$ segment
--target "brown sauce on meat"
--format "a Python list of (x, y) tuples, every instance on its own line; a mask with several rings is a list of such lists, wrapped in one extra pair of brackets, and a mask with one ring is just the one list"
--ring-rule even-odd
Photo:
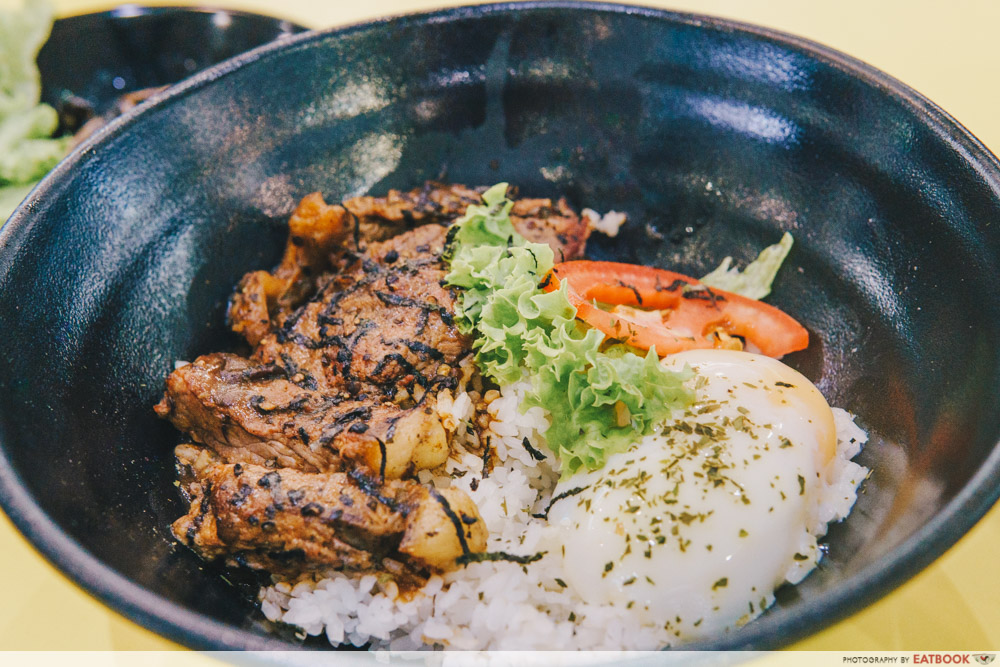
[[(441, 466), (449, 455), (450, 437), (435, 409), (439, 391), (459, 388), (461, 362), (471, 353), (471, 342), (453, 323), (457, 293), (443, 283), (448, 268), (441, 257), (448, 225), (479, 201), (482, 188), (431, 183), (409, 192), (390, 191), (385, 197), (360, 197), (329, 206), (317, 192), (304, 198), (289, 220), (289, 239), (281, 262), (274, 270), (249, 272), (238, 285), (229, 307), (229, 324), (253, 349), (248, 357), (225, 352), (206, 354), (168, 376), (164, 398), (154, 409), (198, 444), (177, 447), (179, 479), (191, 509), (173, 524), (174, 536), (204, 558), (289, 576), (332, 568), (390, 576), (403, 594), (413, 595), (430, 572), (450, 569), (486, 551), (487, 530), (471, 498), (457, 489), (433, 489), (414, 480), (417, 471)], [(513, 226), (531, 241), (549, 243), (560, 260), (583, 256), (588, 227), (563, 200), (517, 199), (512, 210)]]

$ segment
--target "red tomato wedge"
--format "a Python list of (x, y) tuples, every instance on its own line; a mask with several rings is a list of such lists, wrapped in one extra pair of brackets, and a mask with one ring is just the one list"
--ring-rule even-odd
[[(724, 347), (728, 337), (739, 336), (768, 356), (776, 358), (808, 347), (808, 331), (793, 318), (773, 306), (736, 294), (704, 286), (697, 280), (674, 272), (631, 264), (581, 260), (557, 264), (543, 283), (545, 291), (554, 291), (566, 280), (568, 300), (577, 308), (577, 317), (610, 337), (642, 349), (654, 347), (660, 356), (690, 349)], [(610, 311), (600, 309), (594, 301), (613, 306)]]

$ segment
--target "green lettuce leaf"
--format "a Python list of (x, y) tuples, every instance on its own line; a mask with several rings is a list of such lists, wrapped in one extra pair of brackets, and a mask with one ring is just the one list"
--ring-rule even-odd
[(71, 137), (51, 139), (58, 125), (57, 111), (39, 102), (41, 85), (36, 60), (38, 52), (48, 37), (52, 23), (52, 6), (46, 1), (26, 0), (19, 10), (0, 10), (0, 221), (4, 221), (21, 200), (14, 197), (27, 192), (69, 151)]
[(41, 0), (24, 0), (18, 10), (0, 9), (0, 117), (30, 109), (38, 104), (41, 88), (40, 77), (36, 64), (37, 54), (49, 35), (52, 24), (52, 8), (49, 2)]
[(732, 257), (726, 257), (717, 268), (700, 279), (703, 284), (758, 300), (767, 296), (770, 292), (773, 281), (785, 258), (793, 246), (793, 239), (791, 233), (785, 232), (778, 243), (766, 248), (742, 271), (732, 266)]
[(547, 433), (548, 446), (559, 456), (564, 478), (582, 469), (593, 470), (602, 467), (610, 454), (622, 451), (671, 415), (674, 409), (689, 404), (693, 397), (682, 384), (691, 375), (667, 371), (661, 366), (654, 350), (643, 356), (622, 345), (603, 350), (604, 334), (577, 321), (564, 289), (547, 293), (538, 286), (555, 264), (550, 246), (528, 242), (512, 227), (509, 217), (511, 202), (506, 199), (507, 184), (501, 182), (484, 193), (482, 206), (472, 206), (451, 228), (444, 258), (451, 263), (446, 282), (463, 290), (457, 306), (456, 323), (463, 332), (475, 334), (476, 359), (482, 372), (502, 385), (515, 382), (527, 374), (533, 384), (523, 407), (541, 406), (550, 412), (552, 424)]

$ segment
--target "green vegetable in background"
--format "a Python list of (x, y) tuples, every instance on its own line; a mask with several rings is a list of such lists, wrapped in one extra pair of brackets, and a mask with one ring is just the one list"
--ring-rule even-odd
[(717, 268), (700, 279), (703, 284), (719, 289), (739, 294), (746, 297), (759, 300), (767, 296), (770, 292), (773, 281), (785, 258), (793, 245), (793, 237), (786, 231), (778, 243), (764, 249), (743, 271), (731, 266), (733, 257), (726, 257)]
[(36, 61), (38, 52), (48, 37), (52, 23), (52, 8), (48, 2), (26, 0), (19, 11), (0, 10), (0, 221), (4, 221), (39, 179), (45, 175), (69, 151), (71, 137), (51, 139), (58, 125), (57, 112), (49, 106), (39, 103), (41, 86)]
[(663, 369), (654, 350), (641, 357), (622, 345), (601, 351), (604, 334), (575, 320), (576, 311), (566, 298), (565, 289), (546, 293), (537, 286), (554, 265), (553, 251), (545, 244), (528, 243), (512, 226), (508, 215), (512, 204), (506, 197), (507, 184), (500, 183), (483, 194), (484, 206), (471, 206), (450, 231), (445, 257), (450, 263), (447, 283), (463, 289), (457, 308), (457, 325), (466, 333), (475, 333), (474, 349), (481, 371), (502, 385), (521, 379), (526, 370), (533, 386), (525, 406), (540, 405), (550, 412), (551, 425), (547, 433), (548, 444), (561, 460), (564, 478), (582, 469), (599, 469), (610, 455), (623, 450), (671, 415), (672, 409), (690, 404), (693, 396), (681, 384), (691, 375)]

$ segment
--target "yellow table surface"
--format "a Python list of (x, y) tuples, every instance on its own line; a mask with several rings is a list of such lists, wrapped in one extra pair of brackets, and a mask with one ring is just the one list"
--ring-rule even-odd
[[(727, 17), (777, 29), (819, 41), (868, 62), (913, 87), (944, 108), (996, 152), (1000, 150), (1000, 50), (996, 47), (1000, 15), (1000, 0), (840, 0), (836, 2), (810, 2), (806, 0), (678, 0), (674, 2), (653, 1), (646, 4)], [(1000, 506), (933, 565), (882, 600), (854, 616), (791, 647), (800, 650), (1000, 650), (1000, 571), (995, 562), (1000, 549)], [(167, 650), (181, 647), (148, 631), (103, 606), (66, 579), (33, 550), (4, 515), (0, 514), (0, 563), (7, 574), (4, 604), (0, 606), (0, 650)], [(446, 0), (369, 0), (360, 2), (293, 0), (206, 0), (206, 4), (275, 14), (317, 28), (360, 21), (371, 17), (463, 4)], [(113, 3), (89, 0), (54, 0), (58, 14), (65, 15), (108, 9)], [(144, 4), (184, 4), (177, 0)], [(16, 0), (0, 0), (0, 5), (9, 5)]]

